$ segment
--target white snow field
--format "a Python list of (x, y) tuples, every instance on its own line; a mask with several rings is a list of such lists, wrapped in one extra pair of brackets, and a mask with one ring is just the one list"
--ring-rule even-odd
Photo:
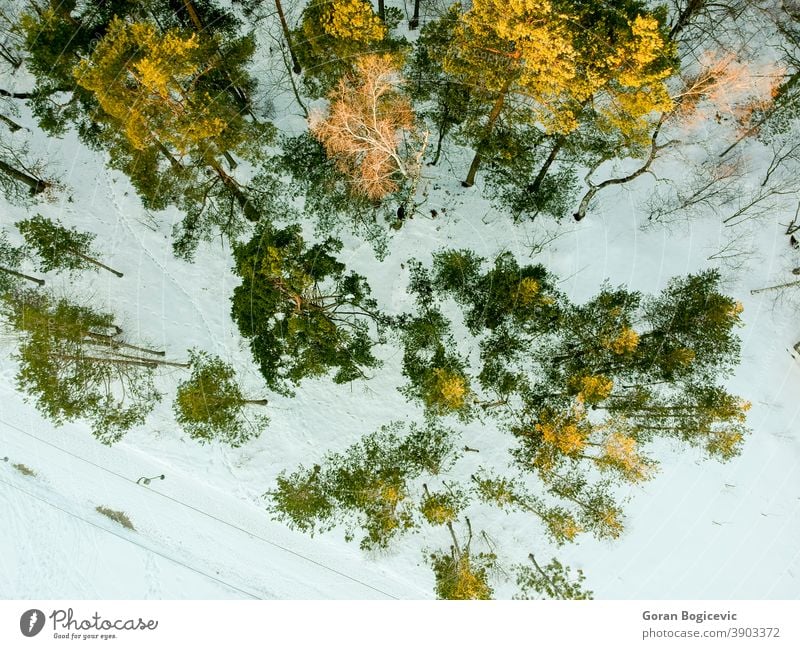
[[(229, 314), (229, 298), (236, 284), (229, 247), (220, 241), (202, 244), (193, 264), (174, 259), (169, 235), (178, 213), (146, 214), (125, 176), (106, 168), (104, 155), (85, 148), (72, 133), (59, 140), (43, 137), (24, 108), (18, 120), (30, 128), (34, 151), (46, 157), (64, 187), (52, 201), (25, 208), (2, 203), (0, 221), (7, 225), (38, 212), (94, 234), (104, 261), (124, 273), (123, 279), (101, 271), (76, 276), (46, 274), (48, 287), (119, 314), (126, 340), (165, 349), (170, 360), (185, 360), (187, 348), (199, 347), (233, 362), (248, 394), (269, 400), (270, 426), (241, 448), (196, 444), (178, 429), (170, 405), (182, 369), (163, 372), (158, 384), (166, 395), (146, 426), (135, 429), (113, 448), (100, 445), (81, 422), (55, 428), (14, 390), (14, 341), (5, 334), (0, 342), (0, 459), (0, 548), (0, 597), (45, 599), (236, 598), (433, 598), (433, 575), (424, 558), (432, 550), (449, 546), (447, 530), (427, 528), (394, 541), (385, 553), (364, 553), (338, 529), (311, 538), (270, 519), (263, 496), (281, 470), (314, 463), (330, 451), (340, 451), (390, 420), (421, 420), (421, 411), (401, 396), (400, 350), (388, 344), (377, 349), (384, 366), (369, 381), (337, 386), (328, 380), (305, 381), (292, 400), (268, 393)], [(531, 552), (583, 569), (596, 598), (793, 599), (800, 593), (800, 365), (788, 351), (800, 338), (800, 288), (750, 295), (750, 290), (794, 280), (791, 270), (800, 265), (800, 253), (790, 248), (784, 227), (794, 213), (798, 197), (789, 194), (769, 213), (735, 227), (724, 227), (720, 215), (706, 214), (665, 225), (649, 225), (643, 205), (655, 183), (647, 174), (628, 186), (603, 191), (584, 222), (557, 224), (546, 218), (516, 225), (481, 198), (481, 182), (469, 190), (459, 186), (465, 158), (452, 148), (442, 166), (425, 171), (430, 205), (391, 237), (389, 256), (378, 262), (369, 245), (343, 232), (343, 261), (367, 277), (380, 306), (395, 313), (411, 307), (404, 264), (411, 257), (429, 262), (431, 252), (446, 246), (471, 248), (488, 259), (507, 249), (527, 263), (541, 262), (562, 279), (562, 289), (576, 300), (588, 299), (605, 281), (654, 294), (672, 277), (720, 264), (714, 256), (734, 237), (749, 254), (721, 267), (727, 292), (744, 303), (741, 365), (726, 386), (753, 404), (748, 420), (752, 430), (741, 456), (723, 465), (671, 443), (662, 443), (653, 454), (662, 464), (657, 478), (630, 490), (624, 536), (611, 543), (584, 538), (572, 546), (550, 548), (539, 525), (528, 517), (470, 507), (472, 526), (488, 534), (475, 540), (474, 549), (494, 548), (504, 563), (521, 562)], [(481, 451), (459, 462), (457, 478), (465, 479), (481, 462), (502, 461), (508, 442), (490, 426), (451, 424), (462, 429), (461, 442)], [(763, 146), (752, 142), (741, 147), (752, 173), (742, 182), (742, 195), (758, 182)], [(279, 128), (297, 128), (302, 122), (284, 95), (274, 97)], [(126, 512), (137, 531), (128, 531), (95, 511), (98, 505)], [(662, 172), (680, 180), (683, 163), (675, 161)], [(497, 580), (497, 597), (510, 597), (515, 590)], [(135, 480), (163, 474), (167, 478), (138, 486)], [(559, 235), (534, 255), (531, 247), (553, 235)], [(24, 476), (12, 464), (27, 465), (36, 475)], [(29, 87), (30, 79), (12, 79), (19, 89)], [(425, 216), (432, 207), (440, 212), (436, 219)]]

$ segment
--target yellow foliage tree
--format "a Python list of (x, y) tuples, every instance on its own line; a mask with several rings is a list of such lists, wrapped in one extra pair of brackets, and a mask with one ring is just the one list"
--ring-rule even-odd
[[(642, 141), (649, 129), (648, 116), (668, 110), (673, 105), (663, 81), (673, 73), (674, 49), (654, 16), (636, 11), (620, 2), (620, 8), (610, 7), (607, 12), (587, 9), (579, 3), (556, 4), (548, 0), (474, 0), (456, 28), (452, 45), (444, 61), (444, 70), (460, 78), (493, 104), (484, 128), (483, 139), (488, 138), (503, 110), (509, 96), (515, 96), (527, 112), (531, 123), (540, 124), (547, 133), (565, 136), (576, 130), (587, 113), (598, 128), (617, 131), (623, 139)], [(464, 184), (472, 185), (480, 160), (479, 149)]]
[(202, 45), (196, 33), (187, 36), (173, 30), (161, 34), (151, 23), (131, 23), (115, 18), (90, 58), (81, 61), (73, 72), (79, 85), (92, 92), (105, 113), (116, 121), (133, 147), (140, 150), (155, 146), (165, 148), (176, 158), (200, 153), (207, 158), (213, 158), (244, 143), (244, 133), (239, 129), (230, 129), (231, 123), (242, 121), (237, 112), (205, 92), (197, 89), (199, 79), (213, 69), (218, 55)]

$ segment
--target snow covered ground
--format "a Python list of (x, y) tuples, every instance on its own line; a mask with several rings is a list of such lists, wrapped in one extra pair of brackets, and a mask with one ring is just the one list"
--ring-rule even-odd
[[(229, 314), (229, 297), (236, 284), (229, 250), (220, 242), (203, 245), (192, 265), (173, 258), (169, 234), (177, 213), (146, 215), (125, 177), (105, 168), (103, 155), (86, 149), (70, 134), (60, 141), (33, 135), (35, 146), (46, 155), (66, 188), (53, 203), (26, 209), (2, 204), (0, 221), (10, 224), (36, 211), (95, 234), (105, 262), (126, 274), (84, 273), (81, 277), (47, 276), (48, 285), (64, 295), (82, 296), (119, 314), (127, 340), (166, 349), (168, 359), (185, 360), (187, 348), (197, 346), (233, 362), (250, 395), (270, 398), (271, 425), (241, 449), (197, 445), (182, 434), (171, 415), (171, 397), (182, 370), (170, 370), (159, 380), (166, 397), (149, 422), (110, 449), (97, 443), (83, 424), (53, 427), (14, 391), (13, 340), (3, 338), (0, 359), (0, 459), (0, 519), (0, 598), (432, 598), (434, 581), (424, 551), (448, 546), (447, 531), (430, 531), (399, 539), (387, 552), (366, 554), (337, 530), (311, 539), (269, 519), (262, 496), (281, 470), (315, 462), (330, 450), (341, 450), (387, 422), (421, 417), (395, 389), (401, 384), (399, 350), (388, 345), (378, 350), (385, 367), (369, 382), (338, 387), (325, 380), (304, 382), (292, 400), (267, 393)], [(738, 230), (753, 252), (744, 268), (723, 267), (726, 291), (745, 304), (742, 361), (728, 388), (754, 403), (748, 419), (753, 430), (740, 457), (723, 466), (665, 442), (656, 452), (662, 468), (657, 478), (631, 490), (624, 536), (615, 542), (583, 541), (551, 553), (536, 522), (483, 509), (470, 513), (475, 527), (485, 530), (503, 560), (520, 561), (533, 550), (583, 569), (597, 598), (798, 598), (800, 591), (800, 366), (788, 351), (800, 338), (800, 292), (750, 294), (750, 290), (794, 279), (789, 271), (800, 263), (780, 224), (790, 220), (796, 206), (789, 196), (779, 211)], [(711, 215), (667, 227), (648, 226), (641, 206), (653, 183), (645, 176), (627, 189), (608, 190), (584, 222), (557, 225), (544, 219), (516, 226), (480, 198), (480, 185), (464, 191), (457, 181), (465, 166), (457, 159), (451, 175), (446, 164), (429, 181), (436, 220), (418, 215), (393, 236), (388, 258), (376, 261), (369, 245), (344, 235), (343, 262), (367, 276), (381, 307), (396, 312), (410, 305), (403, 265), (411, 256), (426, 261), (432, 251), (445, 246), (470, 247), (488, 258), (509, 249), (521, 259), (541, 262), (563, 279), (562, 288), (579, 301), (595, 293), (605, 280), (650, 293), (663, 289), (670, 277), (715, 265), (707, 258), (722, 249), (732, 232)], [(483, 460), (505, 452), (492, 447), (492, 432), (475, 422), (462, 430), (462, 441), (483, 454), (459, 465), (464, 476)], [(98, 504), (127, 512), (137, 529), (131, 533), (96, 512)], [(532, 257), (531, 247), (550, 233), (560, 235)], [(167, 478), (142, 487), (135, 480), (162, 474)], [(13, 463), (29, 466), (37, 476), (22, 476)], [(278, 123), (298, 120), (279, 114)], [(35, 132), (31, 118), (19, 118)]]

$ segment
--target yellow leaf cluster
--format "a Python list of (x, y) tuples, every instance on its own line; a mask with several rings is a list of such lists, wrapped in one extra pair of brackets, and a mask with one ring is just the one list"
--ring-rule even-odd
[(451, 410), (458, 410), (464, 407), (466, 403), (466, 398), (468, 391), (465, 379), (459, 375), (442, 368), (434, 368), (434, 382), (429, 397), (429, 401), (437, 405), (439, 405)]
[(616, 338), (604, 342), (604, 346), (615, 354), (621, 355), (633, 352), (637, 348), (639, 341), (639, 334), (631, 328), (625, 327), (620, 332)]
[(653, 467), (638, 453), (638, 445), (635, 439), (620, 432), (614, 432), (606, 438), (603, 448), (604, 454), (601, 460), (621, 472), (625, 478), (632, 482), (639, 482), (651, 478), (653, 474)]
[(205, 72), (207, 61), (203, 61), (197, 34), (186, 36), (175, 29), (162, 34), (151, 23), (129, 23), (114, 17), (107, 32), (90, 57), (77, 65), (73, 73), (79, 85), (92, 92), (105, 113), (117, 121), (133, 147), (142, 150), (154, 145), (172, 147), (179, 157), (200, 146), (204, 151), (227, 127), (227, 122), (211, 110), (214, 103), (211, 98), (194, 90), (196, 79)]
[(523, 306), (528, 307), (533, 305), (539, 300), (540, 284), (535, 278), (523, 278), (519, 283), (515, 293), (515, 301)]
[(568, 134), (579, 127), (581, 113), (590, 101), (600, 116), (599, 127), (620, 131), (624, 138), (642, 140), (647, 130), (647, 117), (653, 113), (671, 110), (672, 102), (663, 82), (674, 71), (656, 63), (672, 53), (672, 45), (662, 36), (657, 19), (648, 15), (640, 15), (629, 22), (629, 34), (623, 38), (619, 33), (610, 39), (600, 28), (594, 32), (580, 24), (578, 17), (559, 10), (548, 0), (473, 0), (471, 8), (463, 16), (454, 33), (454, 51), (444, 60), (445, 69), (450, 73), (465, 76), (474, 84), (496, 93), (513, 92), (527, 99), (534, 116), (550, 133)]
[(741, 446), (744, 436), (741, 430), (731, 429), (725, 429), (712, 432), (709, 440), (706, 445), (708, 452), (719, 457), (723, 460), (727, 460), (738, 455), (741, 450)]
[(459, 600), (479, 600), (491, 598), (491, 590), (487, 583), (477, 574), (472, 570), (471, 563), (468, 555), (464, 555), (459, 558), (456, 571), (455, 580), (452, 589), (452, 599)]
[(556, 449), (564, 455), (575, 455), (584, 449), (588, 440), (590, 429), (585, 419), (585, 412), (580, 404), (569, 413), (565, 415), (546, 413), (540, 414), (539, 420), (534, 427), (535, 431), (540, 434), (545, 445)]
[(554, 538), (560, 542), (567, 541), (572, 541), (585, 530), (575, 519), (571, 514), (565, 513), (561, 513), (556, 516), (549, 516), (547, 519), (547, 526)]
[(368, 43), (382, 40), (386, 35), (387, 29), (380, 19), (373, 11), (371, 4), (365, 0), (333, 0), (325, 4), (323, 11), (322, 23), (324, 31), (332, 37), (344, 40)]
[(578, 389), (578, 399), (583, 402), (590, 404), (598, 403), (606, 399), (611, 393), (613, 389), (613, 381), (607, 377), (600, 375), (584, 375), (572, 381), (572, 387)]
[(600, 532), (602, 536), (612, 538), (618, 538), (624, 529), (621, 519), (621, 514), (620, 510), (612, 506), (607, 506), (597, 513), (598, 521), (600, 525)]

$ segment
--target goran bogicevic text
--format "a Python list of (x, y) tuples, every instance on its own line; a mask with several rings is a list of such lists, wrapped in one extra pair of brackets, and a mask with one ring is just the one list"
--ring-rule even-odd
[(692, 621), (698, 623), (702, 623), (708, 621), (737, 621), (737, 613), (727, 611), (722, 613), (705, 611), (699, 612), (693, 612), (684, 610), (679, 613), (659, 613), (646, 610), (642, 613), (643, 620), (670, 621)]

